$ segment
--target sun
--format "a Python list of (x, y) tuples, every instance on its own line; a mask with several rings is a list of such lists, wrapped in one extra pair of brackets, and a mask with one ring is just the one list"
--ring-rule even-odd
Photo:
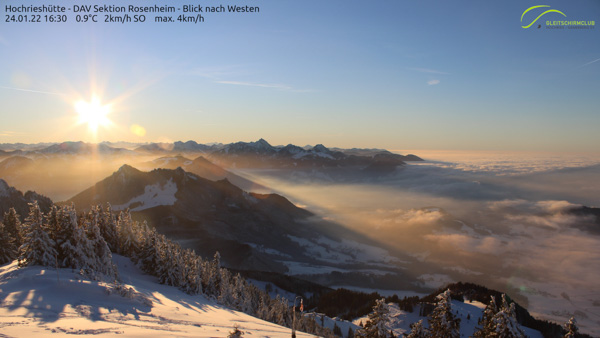
[(75, 103), (75, 109), (79, 116), (78, 124), (87, 124), (89, 129), (95, 134), (100, 126), (105, 127), (109, 126), (111, 122), (107, 115), (110, 113), (110, 105), (103, 105), (97, 97), (94, 97), (88, 102), (81, 100)]

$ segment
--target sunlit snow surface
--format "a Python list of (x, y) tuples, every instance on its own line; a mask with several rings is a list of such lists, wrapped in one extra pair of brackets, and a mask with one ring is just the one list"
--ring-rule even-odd
[(111, 206), (114, 211), (123, 210), (133, 205), (138, 205), (131, 209), (131, 211), (139, 211), (162, 205), (174, 205), (176, 201), (177, 185), (170, 179), (163, 185), (157, 184), (146, 186), (144, 194), (135, 197), (124, 204)]
[[(236, 324), (246, 337), (291, 337), (291, 330), (224, 307), (202, 296), (190, 296), (175, 288), (157, 284), (155, 278), (142, 273), (126, 258), (114, 255), (114, 259), (118, 265), (120, 275), (124, 283), (135, 290), (134, 297), (127, 298), (110, 291), (111, 286), (105, 283), (88, 281), (69, 269), (51, 269), (37, 266), (18, 269), (16, 262), (0, 267), (0, 337), (53, 337), (77, 334), (87, 334), (129, 337), (163, 337), (167, 336), (188, 337), (226, 337)], [(298, 333), (298, 337), (311, 337), (310, 335)]]

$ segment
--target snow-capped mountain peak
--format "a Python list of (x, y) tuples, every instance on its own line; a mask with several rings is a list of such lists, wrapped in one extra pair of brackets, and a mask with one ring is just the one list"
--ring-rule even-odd
[(251, 142), (249, 145), (258, 149), (266, 150), (269, 149), (273, 149), (273, 148), (267, 141), (262, 138), (255, 142)]
[(312, 148), (313, 152), (325, 153), (329, 152), (329, 149), (324, 146), (325, 145), (319, 144)]

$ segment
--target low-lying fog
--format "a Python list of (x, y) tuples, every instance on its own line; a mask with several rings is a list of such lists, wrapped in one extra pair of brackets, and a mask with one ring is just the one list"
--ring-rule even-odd
[(382, 242), (400, 249), (418, 259), (438, 266), (437, 270), (424, 274), (421, 279), (433, 286), (450, 281), (470, 281), (527, 297), (529, 309), (557, 322), (563, 322), (575, 313), (582, 326), (596, 335), (600, 332), (600, 225), (593, 214), (572, 212), (581, 206), (600, 207), (600, 157), (581, 155), (482, 153), (422, 153), (414, 151), (427, 162), (409, 164), (390, 177), (340, 183), (321, 172), (305, 173), (274, 171), (247, 171), (246, 176), (285, 195), (298, 205), (305, 206), (320, 216), (343, 224)]

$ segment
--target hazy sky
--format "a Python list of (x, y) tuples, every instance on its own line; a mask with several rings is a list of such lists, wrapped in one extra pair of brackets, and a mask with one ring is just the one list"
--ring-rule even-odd
[[(345, 147), (382, 147), (392, 149), (430, 149), (560, 151), (599, 151), (600, 137), (600, 1), (481, 1), (227, 0), (202, 3), (251, 5), (260, 6), (260, 14), (205, 14), (205, 23), (135, 24), (75, 23), (75, 14), (69, 13), (69, 23), (5, 23), (3, 3), (0, 36), (0, 143), (76, 140), (183, 141), (214, 142), (251, 141), (262, 137), (274, 144), (317, 144)], [(111, 127), (100, 128), (95, 139), (84, 125), (76, 126), (75, 101), (89, 100), (94, 92), (102, 102), (111, 102)], [(522, 29), (547, 8), (535, 8), (520, 18), (527, 7), (544, 4), (564, 13), (568, 20), (596, 20), (596, 29), (546, 29), (544, 21), (566, 19), (559, 13), (548, 13), (529, 29)], [(123, 0), (114, 2), (84, 1), (85, 4), (183, 5), (188, 2)], [(133, 124), (144, 127), (146, 134), (140, 137), (129, 130)], [(54, 2), (70, 6), (76, 2), (62, 0)]]

